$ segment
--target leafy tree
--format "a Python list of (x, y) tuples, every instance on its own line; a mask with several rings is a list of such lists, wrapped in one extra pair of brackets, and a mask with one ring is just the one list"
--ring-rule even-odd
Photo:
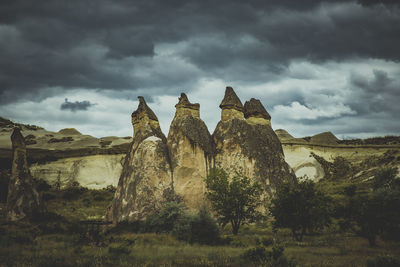
[(375, 246), (377, 236), (387, 239), (400, 240), (400, 214), (397, 209), (400, 205), (400, 187), (398, 182), (395, 178), (397, 172), (397, 168), (382, 168), (377, 171), (374, 177), (372, 185), (373, 191), (365, 195), (351, 193), (353, 194), (349, 195), (346, 191), (345, 194), (348, 198), (345, 205), (339, 209), (341, 210), (339, 215), (342, 225), (343, 230), (350, 229), (360, 236), (368, 239), (370, 246)]
[(249, 178), (239, 173), (237, 173), (231, 180), (225, 171), (221, 169), (215, 168), (210, 173), (205, 180), (207, 190), (206, 195), (209, 200), (210, 200), (212, 207), (217, 214), (218, 221), (223, 225), (230, 223), (232, 227), (232, 232), (235, 236), (237, 234), (241, 225), (252, 222), (261, 217), (261, 213), (257, 209), (261, 204), (261, 196), (262, 192), (261, 185), (256, 182), (251, 182)]
[(330, 224), (331, 209), (330, 198), (320, 191), (315, 188), (315, 183), (309, 180), (301, 181), (297, 184), (293, 184), (285, 183), (277, 190), (275, 198), (272, 198), (270, 210), (275, 219), (274, 224), (275, 227), (280, 228), (286, 227), (291, 229), (294, 238), (298, 241), (302, 241), (304, 234), (308, 231), (314, 231)]
[(388, 167), (384, 168), (378, 169), (374, 176), (373, 185), (373, 189), (376, 190), (380, 188), (387, 188), (391, 189), (400, 185), (398, 180), (395, 179), (397, 174), (397, 169), (396, 167), (390, 168), (392, 167)]

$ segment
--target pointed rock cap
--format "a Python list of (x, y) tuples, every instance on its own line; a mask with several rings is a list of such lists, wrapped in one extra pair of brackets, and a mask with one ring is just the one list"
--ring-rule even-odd
[(259, 99), (251, 98), (250, 101), (246, 101), (244, 107), (244, 115), (246, 119), (250, 117), (263, 118), (267, 120), (271, 120), (271, 116), (270, 115), (266, 110)]
[(138, 97), (139, 101), (139, 104), (137, 110), (132, 113), (132, 121), (137, 121), (141, 119), (147, 115), (148, 118), (152, 120), (158, 121), (158, 119), (154, 112), (151, 110), (142, 96), (140, 96)]
[(233, 88), (228, 86), (226, 89), (224, 98), (221, 103), (219, 107), (222, 109), (234, 109), (243, 112), (243, 105), (239, 98), (234, 91)]
[(11, 135), (11, 140), (13, 149), (16, 148), (24, 148), (25, 146), (25, 140), (21, 132), (19, 127), (14, 127), (13, 131)]
[(174, 106), (177, 108), (187, 108), (197, 110), (201, 109), (200, 108), (200, 104), (196, 103), (190, 103), (186, 94), (185, 93), (181, 93), (181, 96), (179, 98), (179, 102)]

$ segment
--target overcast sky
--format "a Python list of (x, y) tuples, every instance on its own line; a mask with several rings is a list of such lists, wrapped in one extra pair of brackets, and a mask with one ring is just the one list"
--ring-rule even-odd
[(181, 92), (187, 93), (190, 101), (200, 103), (202, 117), (212, 133), (221, 116), (219, 106), (226, 86), (232, 86), (243, 102), (253, 97), (261, 100), (271, 115), (273, 129), (284, 128), (296, 137), (311, 135), (325, 131), (331, 131), (340, 138), (363, 137), (393, 134), (400, 135), (400, 1), (394, 0), (327, 1), (305, 0), (300, 1), (246, 0), (197, 0), (69, 0), (0, 0), (0, 116), (20, 122), (38, 125), (52, 131), (73, 127), (86, 134), (97, 136), (132, 136), (131, 115), (138, 105), (137, 96), (143, 95), (159, 119), (166, 136), (175, 111), (175, 105)]

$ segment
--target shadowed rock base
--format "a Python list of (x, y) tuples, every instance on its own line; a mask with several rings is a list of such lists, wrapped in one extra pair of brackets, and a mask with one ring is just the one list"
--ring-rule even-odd
[(26, 147), (24, 138), (21, 133), (19, 128), (14, 128), (11, 138), (13, 151), (12, 172), (8, 188), (7, 207), (7, 219), (10, 221), (15, 221), (23, 219), (31, 219), (34, 214), (40, 212), (44, 211), (44, 207), (40, 200), (39, 195), (35, 188), (33, 180), (28, 167), (26, 156)]

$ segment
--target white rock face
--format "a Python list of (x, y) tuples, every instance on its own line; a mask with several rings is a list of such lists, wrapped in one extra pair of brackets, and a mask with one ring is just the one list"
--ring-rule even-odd
[(115, 155), (98, 155), (82, 157), (66, 158), (44, 164), (34, 164), (30, 166), (31, 175), (35, 178), (43, 179), (51, 185), (56, 184), (59, 180), (61, 187), (67, 186), (76, 181), (82, 186), (92, 189), (101, 189), (110, 185), (117, 186), (122, 169), (123, 159), (125, 155), (121, 154)]
[(293, 170), (297, 177), (305, 177), (305, 176), (314, 181), (317, 181), (323, 178), (325, 174), (322, 167), (314, 157), (312, 157), (310, 153), (311, 151), (305, 147), (297, 146), (283, 146), (284, 153), (285, 157), (285, 160)]

